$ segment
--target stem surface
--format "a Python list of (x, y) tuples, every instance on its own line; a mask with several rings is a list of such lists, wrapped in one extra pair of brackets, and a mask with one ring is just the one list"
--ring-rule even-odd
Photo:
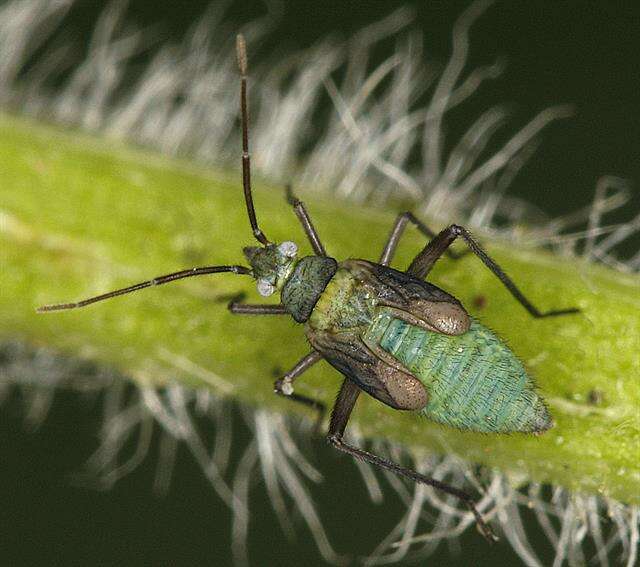
[[(272, 393), (274, 373), (289, 370), (308, 350), (301, 328), (286, 317), (233, 316), (225, 307), (230, 295), (247, 290), (250, 302), (259, 300), (251, 280), (220, 274), (178, 282), (69, 312), (37, 315), (34, 308), (46, 303), (74, 301), (174, 270), (209, 264), (236, 264), (242, 257), (241, 248), (253, 241), (243, 204), (240, 169), (229, 174), (110, 143), (83, 134), (51, 128), (17, 118), (0, 115), (0, 245), (2, 252), (2, 286), (0, 296), (0, 340), (17, 339), (36, 344), (44, 344), (115, 367), (139, 383), (161, 385), (174, 380), (195, 388), (204, 386), (253, 404), (284, 411), (298, 409)], [(419, 450), (451, 452), (512, 474), (515, 480), (546, 481), (586, 493), (600, 493), (628, 503), (640, 504), (640, 278), (507, 242), (495, 243), (477, 235), (535, 305), (543, 310), (579, 306), (582, 314), (534, 321), (472, 254), (456, 262), (442, 258), (429, 279), (457, 296), (473, 315), (503, 336), (536, 378), (557, 425), (544, 435), (481, 435), (454, 431), (384, 406), (364, 395), (352, 416), (366, 435), (390, 438)], [(304, 199), (329, 254), (341, 259), (352, 257), (378, 259), (395, 214), (325, 198)], [(269, 235), (277, 242), (292, 239), (301, 244), (304, 255), (311, 252), (282, 188), (258, 184), (255, 193), (256, 208)], [(332, 403), (340, 383), (339, 374), (321, 362), (296, 383), (297, 391)], [(403, 269), (425, 242), (422, 236), (409, 228), (393, 266)]]

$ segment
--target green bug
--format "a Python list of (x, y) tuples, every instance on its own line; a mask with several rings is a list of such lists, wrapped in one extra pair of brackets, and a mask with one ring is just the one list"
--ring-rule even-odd
[[(297, 258), (297, 246), (292, 242), (272, 243), (259, 228), (252, 199), (248, 139), (246, 49), (243, 37), (238, 35), (237, 52), (241, 76), (242, 158), (244, 197), (250, 225), (260, 246), (243, 248), (250, 267), (240, 265), (208, 266), (180, 271), (74, 303), (47, 305), (37, 309), (41, 312), (78, 308), (122, 294), (188, 277), (225, 272), (253, 276), (261, 296), (281, 293), (280, 305), (255, 305), (232, 300), (228, 307), (235, 314), (268, 315), (291, 315), (296, 322), (305, 324), (305, 333), (313, 349), (275, 384), (275, 393), (316, 409), (320, 420), (326, 411), (323, 403), (294, 392), (293, 382), (311, 366), (323, 358), (345, 376), (331, 414), (327, 439), (334, 447), (364, 461), (460, 498), (473, 514), (483, 535), (490, 541), (497, 539), (477, 510), (470, 494), (346, 443), (342, 436), (361, 390), (394, 409), (416, 411), (437, 422), (461, 429), (491, 433), (521, 432), (542, 433), (553, 425), (546, 406), (519, 360), (495, 334), (470, 317), (457, 299), (424, 279), (444, 252), (457, 259), (460, 255), (447, 249), (459, 236), (532, 316), (536, 318), (575, 313), (577, 308), (540, 312), (528, 301), (512, 281), (462, 226), (452, 225), (436, 235), (409, 212), (398, 215), (378, 263), (357, 259), (339, 262), (328, 256), (302, 202), (287, 187), (287, 197), (311, 244), (315, 255)], [(389, 267), (406, 224), (412, 223), (430, 240), (404, 273)]]

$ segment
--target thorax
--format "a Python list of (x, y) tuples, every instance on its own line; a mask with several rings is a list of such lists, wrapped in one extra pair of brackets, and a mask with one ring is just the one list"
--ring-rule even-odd
[(324, 290), (315, 306), (307, 323), (309, 329), (338, 332), (359, 327), (368, 326), (372, 320), (376, 304), (376, 297), (373, 289), (354, 274), (347, 263), (342, 263)]

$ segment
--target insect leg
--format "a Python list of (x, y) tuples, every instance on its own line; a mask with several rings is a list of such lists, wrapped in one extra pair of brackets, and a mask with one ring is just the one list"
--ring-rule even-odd
[(69, 303), (46, 305), (38, 308), (36, 312), (42, 312), (73, 309), (85, 306), (93, 303), (129, 293), (145, 288), (165, 284), (180, 279), (209, 274), (228, 272), (243, 275), (249, 275), (253, 272), (248, 268), (243, 266), (234, 265), (230, 266), (208, 266), (188, 269), (161, 276), (124, 288), (113, 291), (73, 303)]
[(293, 194), (291, 185), (289, 183), (285, 189), (287, 202), (293, 207), (294, 211), (300, 222), (314, 251), (317, 256), (326, 256), (326, 252), (324, 247), (321, 242), (318, 234), (303, 203)]
[[(406, 227), (407, 223), (410, 222), (423, 234), (430, 239), (435, 237), (436, 233), (427, 226), (410, 212), (404, 212), (399, 214), (390, 233), (386, 244), (379, 261), (380, 265), (388, 266), (391, 262), (396, 251), (397, 247)], [(452, 250), (447, 250), (446, 253), (452, 259), (458, 259), (468, 253), (468, 250), (458, 253)]]
[(574, 308), (541, 312), (527, 299), (515, 284), (492, 258), (482, 248), (465, 228), (458, 225), (452, 225), (442, 231), (426, 245), (424, 249), (416, 256), (406, 272), (420, 278), (424, 278), (430, 272), (436, 261), (458, 237), (462, 237), (471, 250), (498, 278), (518, 302), (534, 317), (539, 318), (580, 312), (578, 308)]
[(245, 293), (239, 293), (231, 298), (227, 305), (228, 310), (235, 314), (266, 315), (286, 315), (290, 314), (286, 310), (283, 305), (263, 304), (252, 304), (242, 303), (245, 297)]
[(288, 315), (288, 312), (283, 305), (273, 305), (249, 304), (233, 302), (229, 302), (228, 307), (229, 311), (235, 314), (264, 315)]
[(348, 454), (355, 458), (385, 469), (416, 482), (431, 486), (441, 491), (459, 498), (473, 514), (477, 524), (483, 536), (491, 543), (496, 542), (498, 538), (479, 513), (471, 496), (463, 491), (399, 465), (393, 462), (348, 444), (343, 441), (344, 432), (349, 418), (361, 389), (347, 377), (342, 385), (332, 412), (329, 429), (328, 440), (335, 448)]
[(274, 389), (275, 393), (312, 408), (318, 412), (314, 430), (318, 431), (323, 419), (326, 409), (325, 404), (312, 398), (294, 393), (293, 388), (293, 383), (297, 377), (304, 373), (310, 367), (323, 358), (321, 354), (314, 350), (303, 358), (288, 372), (274, 383)]

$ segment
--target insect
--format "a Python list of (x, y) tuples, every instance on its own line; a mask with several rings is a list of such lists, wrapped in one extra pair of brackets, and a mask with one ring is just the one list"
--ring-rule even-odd
[[(258, 225), (252, 197), (247, 100), (247, 58), (244, 37), (237, 36), (237, 55), (240, 72), (240, 102), (242, 137), (242, 173), (245, 204), (251, 229), (259, 245), (243, 248), (248, 265), (205, 266), (179, 271), (74, 303), (46, 305), (37, 310), (41, 312), (74, 309), (131, 292), (185, 278), (220, 273), (252, 276), (262, 297), (280, 292), (280, 304), (247, 304), (236, 298), (227, 305), (233, 314), (260, 315), (288, 315), (303, 326), (312, 350), (275, 383), (275, 393), (315, 409), (320, 420), (325, 412), (324, 403), (294, 392), (294, 383), (306, 370), (323, 359), (345, 376), (330, 416), (328, 435), (329, 444), (351, 456), (459, 498), (472, 513), (481, 532), (490, 542), (497, 538), (475, 506), (473, 498), (466, 492), (346, 443), (343, 433), (362, 390), (393, 409), (419, 412), (431, 420), (460, 429), (490, 433), (523, 432), (542, 433), (553, 424), (544, 402), (519, 360), (497, 336), (471, 317), (457, 298), (425, 280), (438, 258), (447, 252), (453, 259), (461, 257), (448, 248), (459, 237), (533, 317), (541, 318), (578, 312), (577, 308), (540, 312), (463, 226), (452, 225), (436, 234), (409, 212), (398, 215), (378, 262), (356, 259), (339, 262), (328, 255), (303, 203), (287, 188), (286, 198), (299, 220), (313, 250), (313, 255), (298, 258), (295, 242), (272, 243)], [(407, 224), (412, 223), (429, 240), (404, 273), (389, 266)]]

